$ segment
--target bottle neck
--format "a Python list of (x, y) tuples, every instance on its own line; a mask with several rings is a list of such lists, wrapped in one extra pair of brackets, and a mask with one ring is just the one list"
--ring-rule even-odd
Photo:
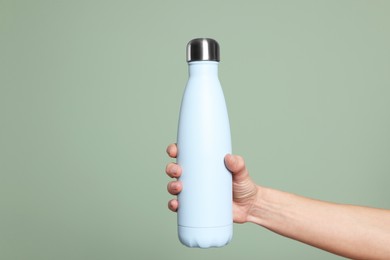
[(206, 77), (218, 77), (218, 68), (219, 62), (213, 61), (194, 61), (188, 63), (189, 67), (189, 76), (192, 77), (194, 76), (199, 77), (197, 76)]

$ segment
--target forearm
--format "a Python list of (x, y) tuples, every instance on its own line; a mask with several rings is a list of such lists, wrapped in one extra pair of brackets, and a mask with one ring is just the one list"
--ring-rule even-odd
[(257, 194), (257, 199), (250, 211), (248, 221), (258, 224), (284, 236), (289, 237), (324, 250), (347, 257), (357, 259), (390, 259), (390, 211), (356, 206), (336, 204), (305, 198), (300, 196), (271, 189), (258, 187), (259, 191)]

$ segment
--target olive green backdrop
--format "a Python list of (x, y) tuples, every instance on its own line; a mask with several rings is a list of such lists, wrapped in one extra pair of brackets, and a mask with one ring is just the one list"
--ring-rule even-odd
[(243, 155), (254, 179), (263, 185), (324, 200), (386, 208), (390, 208), (390, 35), (390, 3), (386, 1), (89, 1), (78, 1), (0, 1), (0, 259), (10, 260), (83, 259), (258, 259), (340, 259), (338, 257), (277, 235), (253, 224), (236, 225), (232, 243), (225, 248), (204, 250), (186, 248), (179, 243), (176, 233), (176, 216), (165, 206), (171, 197), (166, 191), (167, 177), (163, 171), (170, 160), (165, 153), (166, 145), (175, 141), (179, 107), (187, 76), (185, 45), (194, 37), (213, 37), (221, 44), (220, 76), (230, 115), (234, 153)]

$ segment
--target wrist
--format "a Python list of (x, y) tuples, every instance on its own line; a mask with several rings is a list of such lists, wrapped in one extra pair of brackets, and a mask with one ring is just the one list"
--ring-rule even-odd
[(258, 224), (263, 226), (264, 221), (266, 213), (264, 208), (263, 205), (265, 205), (264, 200), (267, 192), (267, 188), (261, 187), (262, 186), (257, 186), (257, 191), (252, 205), (248, 212), (247, 222)]
[(258, 190), (253, 204), (251, 208), (248, 213), (248, 221), (262, 226), (269, 229), (275, 229), (281, 223), (285, 221), (285, 212), (288, 208), (288, 205), (292, 195), (288, 193), (276, 190), (269, 188), (258, 186), (257, 188)]

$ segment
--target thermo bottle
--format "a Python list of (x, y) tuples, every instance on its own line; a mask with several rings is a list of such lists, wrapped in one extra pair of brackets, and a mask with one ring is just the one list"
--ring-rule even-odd
[(233, 233), (232, 208), (232, 177), (225, 165), (224, 160), (225, 155), (231, 152), (231, 141), (229, 121), (225, 100), (218, 76), (218, 67), (220, 59), (218, 43), (214, 39), (204, 38), (190, 40), (187, 46), (187, 60), (189, 67), (189, 78), (184, 93), (180, 110), (177, 145), (178, 149), (177, 163), (182, 167), (182, 174), (180, 178), (183, 188), (178, 197), (179, 204), (178, 213), (178, 232), (180, 241), (186, 246), (203, 248), (216, 247), (221, 247), (230, 242)]

